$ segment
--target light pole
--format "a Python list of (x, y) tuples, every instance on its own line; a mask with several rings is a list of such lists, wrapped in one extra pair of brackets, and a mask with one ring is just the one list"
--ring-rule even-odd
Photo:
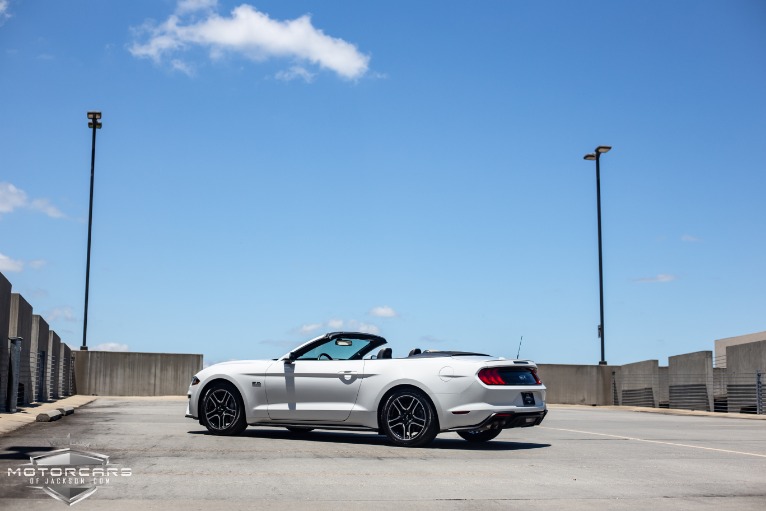
[(598, 244), (599, 270), (600, 315), (600, 323), (598, 327), (598, 333), (601, 344), (601, 357), (599, 365), (606, 365), (605, 354), (605, 339), (604, 316), (603, 270), (602, 255), (601, 211), (600, 190), (600, 155), (611, 150), (611, 146), (598, 146), (593, 153), (585, 154), (584, 159), (596, 162), (596, 178), (597, 200)]
[(92, 129), (92, 144), (91, 163), (90, 186), (90, 193), (87, 248), (86, 271), (84, 310), (83, 337), (81, 351), (87, 351), (87, 332), (88, 310), (89, 286), (89, 280), (91, 247), (92, 219), (93, 207), (94, 181), (95, 158), (96, 138), (96, 130), (102, 128), (101, 117), (101, 112), (95, 111), (91, 111), (87, 113), (88, 123), (88, 127)]

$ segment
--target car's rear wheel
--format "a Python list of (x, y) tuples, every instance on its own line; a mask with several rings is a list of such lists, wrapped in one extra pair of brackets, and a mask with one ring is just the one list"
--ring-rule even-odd
[(244, 414), (244, 406), (240, 394), (232, 384), (225, 382), (216, 382), (206, 390), (202, 402), (202, 413), (203, 425), (212, 433), (216, 435), (236, 435), (242, 433), (247, 427)]
[(495, 438), (499, 435), (502, 430), (500, 429), (489, 429), (487, 430), (470, 430), (458, 431), (459, 436), (460, 436), (467, 441), (472, 443), (485, 442), (489, 441)]
[(438, 432), (438, 421), (434, 410), (429, 400), (423, 392), (416, 389), (408, 388), (395, 391), (385, 401), (381, 410), (380, 423), (381, 430), (393, 444), (406, 447), (417, 447), (425, 445), (433, 441)]

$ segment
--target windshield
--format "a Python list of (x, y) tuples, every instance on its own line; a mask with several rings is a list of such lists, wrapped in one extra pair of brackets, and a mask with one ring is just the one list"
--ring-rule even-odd
[(368, 349), (373, 340), (365, 339), (335, 338), (327, 341), (298, 356), (295, 360), (350, 360), (361, 359)]

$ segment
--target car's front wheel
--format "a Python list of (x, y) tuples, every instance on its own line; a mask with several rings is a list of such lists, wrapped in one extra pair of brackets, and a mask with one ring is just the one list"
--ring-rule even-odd
[(467, 441), (472, 443), (485, 442), (489, 441), (495, 438), (499, 435), (502, 430), (500, 429), (489, 429), (487, 430), (470, 430), (458, 431), (459, 436), (460, 436)]
[(242, 433), (247, 427), (244, 414), (244, 406), (240, 394), (232, 384), (225, 382), (216, 382), (206, 390), (202, 402), (202, 411), (203, 425), (212, 433), (216, 435), (236, 435)]
[(396, 391), (385, 400), (381, 411), (380, 422), (381, 430), (393, 444), (406, 447), (416, 447), (423, 446), (433, 441), (438, 432), (438, 420), (432, 405), (424, 393), (416, 389), (407, 388)]

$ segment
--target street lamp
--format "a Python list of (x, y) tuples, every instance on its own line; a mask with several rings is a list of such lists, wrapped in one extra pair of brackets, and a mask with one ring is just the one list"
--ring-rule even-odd
[(601, 344), (601, 357), (599, 365), (606, 365), (605, 355), (604, 308), (603, 281), (602, 246), (601, 221), (600, 181), (600, 155), (611, 150), (611, 146), (598, 146), (593, 153), (586, 154), (583, 159), (591, 161), (595, 160), (596, 164), (597, 209), (598, 227), (598, 245), (599, 267), (599, 281), (600, 303), (600, 323), (598, 327), (598, 333)]
[(89, 218), (88, 223), (87, 253), (84, 310), (83, 337), (82, 345), (80, 349), (87, 352), (87, 332), (88, 310), (89, 286), (90, 259), (91, 253), (92, 214), (93, 210), (94, 176), (96, 137), (96, 130), (101, 129), (102, 125), (100, 121), (102, 114), (97, 111), (91, 111), (87, 113), (88, 123), (88, 127), (92, 129), (92, 144), (91, 163), (90, 186)]

